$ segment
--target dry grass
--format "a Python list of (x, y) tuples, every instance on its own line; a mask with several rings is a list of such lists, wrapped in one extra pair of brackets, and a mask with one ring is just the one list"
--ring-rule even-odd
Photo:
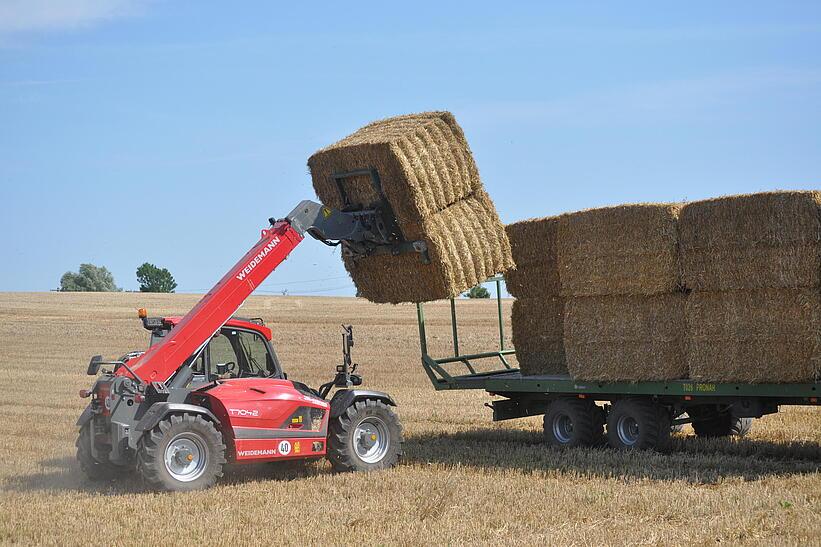
[(385, 256), (345, 259), (345, 264), (361, 296), (375, 302), (414, 302), (440, 299), (458, 295), (499, 272), (505, 271), (513, 266), (508, 240), (493, 203), (484, 191), (475, 162), (461, 127), (450, 112), (424, 112), (376, 121), (312, 155), (308, 162), (316, 192), (323, 203), (334, 208), (371, 208), (381, 200), (368, 175), (344, 179), (338, 184), (333, 178), (334, 174), (372, 168), (378, 171), (383, 192), (396, 217), (398, 226), (407, 240), (425, 240), (429, 247), (430, 264), (422, 264), (417, 256), (405, 256), (398, 260)]
[[(821, 409), (797, 408), (757, 421), (750, 437), (741, 441), (700, 441), (689, 435), (677, 436), (669, 453), (622, 454), (602, 449), (555, 451), (542, 445), (538, 417), (493, 425), (482, 403), (489, 398), (481, 392), (434, 393), (420, 366), (414, 306), (377, 306), (361, 300), (293, 297), (253, 297), (240, 313), (263, 316), (274, 329), (280, 355), (291, 376), (315, 384), (328, 377), (339, 358), (339, 322), (355, 323), (356, 355), (368, 385), (395, 394), (406, 430), (406, 458), (401, 468), (370, 475), (335, 475), (323, 462), (291, 476), (270, 466), (233, 469), (220, 486), (206, 492), (178, 495), (147, 493), (130, 477), (117, 486), (95, 486), (83, 480), (74, 461), (74, 423), (84, 404), (75, 393), (90, 384), (84, 372), (89, 355), (99, 352), (111, 356), (145, 345), (146, 335), (133, 314), (140, 304), (155, 313), (181, 313), (194, 305), (195, 297), (128, 294), (0, 294), (0, 439), (0, 539), (3, 543), (106, 544), (278, 543), (301, 544), (463, 544), (467, 543), (538, 544), (817, 544), (821, 533)], [(460, 318), (473, 330), (461, 340), (466, 350), (486, 348), (496, 332), (494, 301), (475, 301), (459, 306)], [(442, 354), (448, 349), (447, 305), (428, 306), (432, 347)]]

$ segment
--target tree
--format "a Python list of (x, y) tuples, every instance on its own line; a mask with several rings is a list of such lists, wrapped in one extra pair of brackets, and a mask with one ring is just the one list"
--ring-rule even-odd
[(465, 295), (469, 298), (489, 298), (490, 294), (488, 290), (484, 287), (480, 285), (477, 285), (470, 289)]
[(121, 291), (116, 285), (112, 274), (104, 267), (99, 267), (92, 264), (81, 264), (78, 272), (67, 272), (61, 277), (60, 284), (60, 291), (110, 292)]
[(152, 264), (145, 262), (136, 271), (137, 279), (140, 284), (140, 291), (143, 292), (169, 293), (173, 293), (177, 286), (177, 284), (170, 272), (165, 268), (160, 268)]

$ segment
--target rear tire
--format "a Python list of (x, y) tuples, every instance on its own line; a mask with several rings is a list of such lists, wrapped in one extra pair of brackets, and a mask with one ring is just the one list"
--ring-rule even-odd
[(614, 403), (609, 413), (607, 421), (607, 435), (610, 446), (619, 449), (637, 450), (648, 449), (658, 449), (664, 447), (670, 439), (670, 418), (666, 409), (650, 401), (637, 399), (621, 399)]
[(225, 454), (226, 449), (221, 435), (213, 424), (199, 415), (184, 414), (170, 416), (160, 422), (140, 440), (137, 456), (137, 467), (146, 484), (152, 488), (171, 491), (187, 491), (204, 489), (213, 486), (218, 478), (223, 475), (222, 467), (226, 463)]
[(346, 409), (340, 416), (331, 420), (329, 433), (327, 457), (335, 470), (340, 472), (357, 471), (370, 471), (391, 468), (398, 463), (402, 455), (403, 438), (401, 425), (397, 416), (383, 401), (371, 399), (357, 401)]
[(75, 444), (77, 449), (76, 456), (81, 469), (88, 479), (95, 481), (110, 481), (119, 477), (126, 469), (107, 462), (101, 462), (95, 459), (91, 452), (91, 423), (89, 422), (82, 426)]
[(550, 404), (543, 422), (545, 441), (550, 445), (556, 447), (572, 447), (593, 446), (599, 442), (604, 432), (604, 423), (602, 410), (589, 400), (565, 397), (556, 400)]
[(697, 436), (708, 438), (735, 436), (743, 437), (751, 431), (752, 423), (752, 418), (742, 418), (734, 417), (728, 413), (723, 413), (704, 420), (694, 420), (692, 424), (694, 430)]

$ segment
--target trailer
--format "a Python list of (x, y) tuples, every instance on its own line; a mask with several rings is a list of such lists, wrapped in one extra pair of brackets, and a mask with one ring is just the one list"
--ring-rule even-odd
[(480, 353), (464, 354), (460, 352), (458, 319), (456, 299), (450, 298), (450, 320), (453, 354), (434, 358), (428, 350), (424, 303), (416, 304), (422, 365), (435, 390), (483, 390), (496, 398), (486, 405), (492, 409), (494, 422), (543, 414), (545, 439), (548, 444), (563, 447), (597, 445), (605, 438), (611, 447), (625, 449), (655, 449), (663, 447), (669, 439), (671, 432), (689, 422), (699, 437), (717, 437), (747, 434), (754, 418), (775, 413), (784, 405), (817, 405), (821, 383), (757, 384), (705, 382), (688, 380), (625, 382), (581, 381), (566, 375), (524, 375), (509, 362), (516, 349), (506, 346), (502, 299), (502, 276), (487, 281), (495, 284), (499, 342), (495, 349)]

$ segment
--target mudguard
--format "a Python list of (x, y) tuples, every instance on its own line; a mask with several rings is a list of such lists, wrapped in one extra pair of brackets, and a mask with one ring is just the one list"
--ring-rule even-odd
[(348, 407), (358, 400), (369, 399), (374, 399), (379, 400), (390, 406), (397, 406), (391, 396), (385, 393), (377, 391), (354, 389), (356, 390), (340, 390), (334, 393), (330, 403), (330, 418), (335, 418), (342, 414)]
[(134, 432), (139, 436), (143, 433), (152, 429), (169, 414), (180, 413), (200, 414), (206, 416), (216, 424), (220, 423), (214, 414), (206, 408), (197, 405), (182, 403), (158, 402), (153, 405), (143, 416), (134, 428)]
[(90, 403), (86, 407), (76, 422), (76, 426), (82, 427), (92, 419), (94, 414), (92, 410)]

